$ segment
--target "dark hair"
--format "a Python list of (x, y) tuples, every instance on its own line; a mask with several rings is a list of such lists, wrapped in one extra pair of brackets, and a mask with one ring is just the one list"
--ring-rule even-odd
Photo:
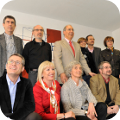
[(88, 37), (90, 36), (94, 36), (92, 34), (88, 34), (90, 35), (86, 36), (86, 40), (88, 41)]
[(6, 22), (4, 21), (8, 18), (13, 19), (16, 26), (16, 21), (14, 17), (10, 15), (8, 15), (4, 17), (3, 22), (4, 23)]
[(104, 40), (104, 46), (107, 47), (106, 41), (108, 40), (112, 40), (114, 44), (114, 38), (110, 36), (107, 36)]
[(84, 40), (86, 42), (88, 41), (84, 38), (82, 37), (78, 39), (77, 43), (79, 43)]

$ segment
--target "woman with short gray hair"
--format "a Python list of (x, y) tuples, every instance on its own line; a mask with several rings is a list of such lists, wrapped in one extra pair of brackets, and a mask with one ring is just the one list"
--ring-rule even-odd
[[(61, 98), (65, 112), (72, 111), (76, 116), (76, 120), (91, 120), (89, 119), (96, 120), (105, 120), (107, 112), (107, 108), (105, 104), (103, 103), (97, 103), (97, 102), (95, 98), (91, 92), (91, 91), (86, 83), (82, 78), (82, 72), (83, 74), (82, 68), (80, 63), (76, 61), (72, 61), (65, 69), (65, 73), (68, 78), (69, 78), (67, 82), (63, 84), (62, 88), (61, 89)], [(87, 102), (89, 103), (85, 104), (87, 100)], [(101, 110), (102, 108), (102, 112)]]

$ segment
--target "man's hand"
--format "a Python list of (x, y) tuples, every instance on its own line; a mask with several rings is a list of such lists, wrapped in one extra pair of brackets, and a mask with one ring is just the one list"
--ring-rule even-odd
[(107, 114), (113, 114), (113, 109), (110, 107), (108, 107), (107, 110)]
[(95, 76), (96, 74), (97, 73), (90, 72), (89, 75), (91, 76)]
[(65, 73), (61, 73), (60, 76), (62, 83), (64, 84), (68, 79)]
[(110, 108), (114, 111), (112, 112), (117, 114), (119, 110), (119, 106), (117, 105), (113, 105), (115, 106), (110, 106)]

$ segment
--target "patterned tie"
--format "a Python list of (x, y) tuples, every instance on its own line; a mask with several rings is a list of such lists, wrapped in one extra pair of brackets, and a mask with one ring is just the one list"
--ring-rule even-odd
[(75, 50), (74, 49), (71, 41), (69, 41), (70, 46), (73, 52), (75, 58)]

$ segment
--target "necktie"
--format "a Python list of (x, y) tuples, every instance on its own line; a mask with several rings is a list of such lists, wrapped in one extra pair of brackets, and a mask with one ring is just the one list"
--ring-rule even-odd
[(75, 58), (75, 50), (74, 49), (71, 41), (69, 41), (70, 46), (73, 52)]

